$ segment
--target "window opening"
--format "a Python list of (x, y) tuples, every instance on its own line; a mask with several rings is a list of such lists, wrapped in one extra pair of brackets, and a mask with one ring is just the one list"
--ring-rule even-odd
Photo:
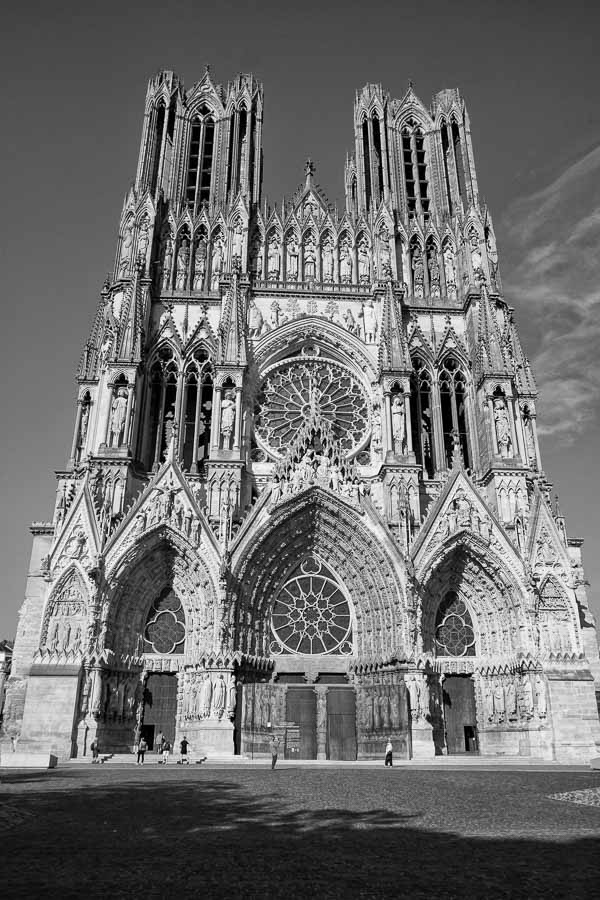
[(475, 638), (471, 616), (463, 600), (453, 591), (448, 591), (441, 603), (436, 616), (435, 639), (435, 648), (437, 656), (463, 657), (475, 655)]

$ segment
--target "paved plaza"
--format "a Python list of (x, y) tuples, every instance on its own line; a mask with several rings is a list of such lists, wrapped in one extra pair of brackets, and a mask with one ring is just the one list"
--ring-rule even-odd
[(152, 756), (144, 766), (68, 766), (45, 772), (3, 770), (0, 788), (0, 837), (3, 854), (2, 885), (4, 897), (85, 898), (129, 897), (226, 898), (429, 898), (597, 898), (600, 873), (600, 772), (571, 769), (527, 770), (477, 770), (285, 766), (272, 771), (266, 765), (237, 767), (158, 765)]

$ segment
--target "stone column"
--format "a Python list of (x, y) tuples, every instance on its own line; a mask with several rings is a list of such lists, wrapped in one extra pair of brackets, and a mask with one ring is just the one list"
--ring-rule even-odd
[(533, 435), (535, 450), (536, 457), (535, 462), (535, 466), (538, 471), (542, 470), (541, 469), (541, 461), (539, 445), (537, 430), (536, 415), (534, 414), (530, 414), (531, 420), (531, 424)]
[(131, 426), (132, 412), (134, 397), (134, 389), (132, 384), (128, 384), (128, 392), (126, 412), (123, 434), (123, 446), (129, 446)]
[(434, 468), (436, 475), (448, 469), (444, 442), (443, 425), (439, 388), (439, 383), (435, 373), (432, 382), (431, 402), (433, 439)]
[(411, 412), (410, 395), (409, 391), (404, 393), (405, 411), (406, 446), (407, 454), (413, 454), (413, 444), (412, 421)]
[(233, 445), (233, 450), (239, 452), (241, 444), (242, 432), (242, 390), (241, 386), (236, 386), (236, 412)]
[(391, 412), (391, 395), (389, 390), (384, 393), (385, 423), (385, 451), (383, 455), (385, 460), (386, 453), (394, 450), (393, 443), (392, 423)]
[(211, 455), (219, 450), (220, 442), (221, 415), (222, 385), (215, 385), (213, 392), (214, 407), (213, 407), (211, 423)]
[(327, 693), (328, 689), (326, 685), (317, 684), (313, 687), (317, 696), (316, 729), (317, 759), (322, 760), (327, 759)]

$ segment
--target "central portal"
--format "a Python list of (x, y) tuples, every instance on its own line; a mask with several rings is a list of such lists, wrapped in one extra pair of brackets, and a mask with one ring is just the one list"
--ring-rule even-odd
[(154, 743), (157, 735), (162, 732), (166, 739), (173, 745), (175, 738), (177, 706), (177, 675), (169, 673), (156, 673), (148, 676), (144, 696), (144, 710), (141, 734), (147, 742), (150, 749), (154, 749)]

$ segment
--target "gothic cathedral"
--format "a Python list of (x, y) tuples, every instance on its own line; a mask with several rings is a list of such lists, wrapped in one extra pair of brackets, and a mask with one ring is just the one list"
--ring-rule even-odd
[(492, 218), (479, 198), (468, 113), (458, 90), (442, 90), (427, 109), (410, 87), (400, 101), (370, 83), (354, 98), (354, 151), (345, 159), (345, 210), (328, 203), (310, 162), (293, 197), (272, 208), (261, 198), (263, 90), (251, 74), (226, 85), (215, 84), (209, 72), (188, 91), (173, 72), (160, 72), (148, 85), (137, 176), (123, 203), (115, 260), (78, 368), (75, 423), (68, 465), (58, 473), (53, 522), (32, 524), (33, 550), (7, 691), (2, 741), (64, 758), (86, 756), (95, 737), (104, 752), (129, 753), (142, 735), (152, 744), (160, 731), (173, 742), (186, 735), (196, 753), (211, 757), (261, 756), (275, 732), (290, 759), (380, 759), (388, 738), (405, 759), (464, 753), (579, 761), (595, 756), (600, 740), (594, 681), (600, 674), (595, 626), (586, 597), (580, 540), (569, 538), (544, 474), (536, 430), (536, 384), (503, 291)]

